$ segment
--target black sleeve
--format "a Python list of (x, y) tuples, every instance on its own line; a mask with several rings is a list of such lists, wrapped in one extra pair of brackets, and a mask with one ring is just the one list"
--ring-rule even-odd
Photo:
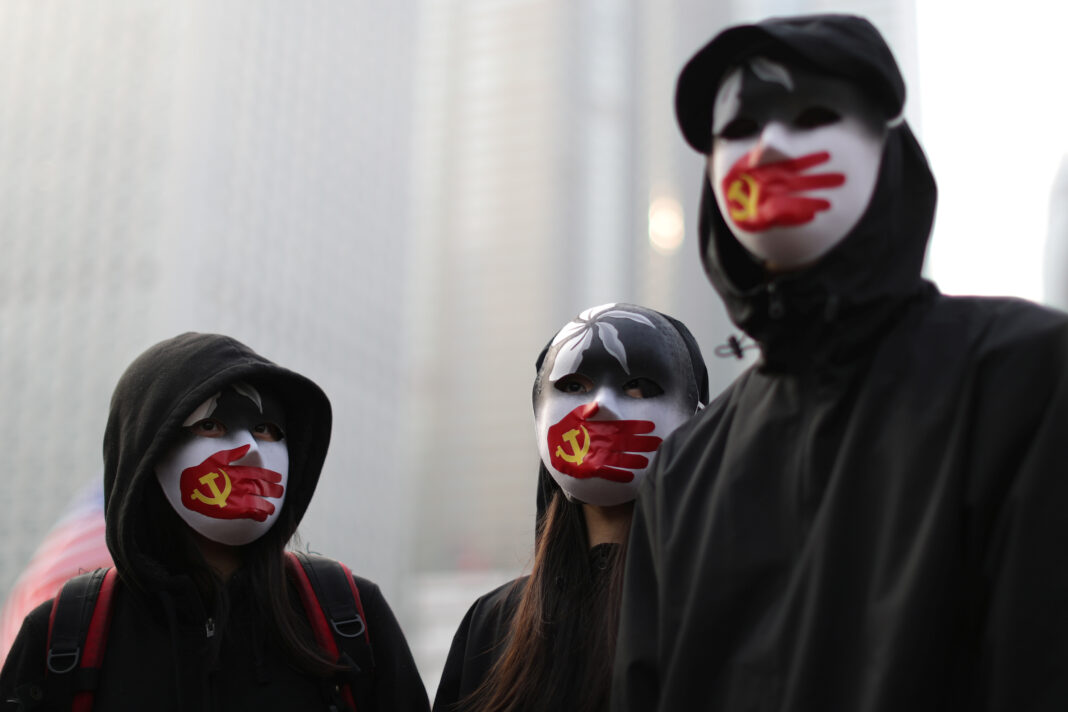
[(405, 637), (391, 609), (377, 585), (368, 580), (354, 576), (366, 618), (367, 631), (374, 658), (374, 710), (381, 712), (427, 712), (429, 708), (428, 696)]
[(433, 708), (434, 712), (452, 712), (458, 709), (457, 705), (462, 695), (461, 691), (465, 665), (468, 657), (468, 647), (469, 635), (472, 621), (478, 602), (477, 600), (468, 610), (455, 633), (443, 670), (434, 701)]
[(973, 567), (978, 570), (979, 614), (972, 624), (979, 634), (972, 646), (979, 660), (973, 709), (1008, 710), (1065, 710), (1068, 692), (1068, 478), (1068, 326), (1037, 339), (1032, 338), (996, 352), (984, 362), (978, 399), (971, 407), (974, 414), (973, 451), (969, 497)]
[(458, 704), (479, 688), (503, 651), (510, 632), (511, 622), (525, 589), (527, 577), (520, 577), (480, 597), (472, 604), (457, 630), (445, 664), (435, 698), (433, 708), (435, 712), (459, 712), (465, 709)]
[[(657, 574), (658, 542), (657, 492), (658, 468), (654, 463), (654, 469), (642, 484), (634, 511), (629, 538), (624, 574), (624, 583), (611, 692), (611, 712), (652, 712), (658, 709), (659, 699), (659, 578)], [(662, 451), (658, 456), (658, 463), (667, 460)]]
[(36, 608), (26, 617), (0, 672), (0, 703), (4, 712), (22, 709), (18, 701), (20, 697), (27, 699), (34, 691), (35, 686), (43, 691), (45, 669), (48, 625), (52, 604), (50, 599)]

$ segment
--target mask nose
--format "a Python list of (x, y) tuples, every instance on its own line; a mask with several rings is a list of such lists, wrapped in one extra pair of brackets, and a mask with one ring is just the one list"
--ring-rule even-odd
[(617, 420), (621, 419), (618, 404), (618, 399), (607, 389), (598, 389), (592, 402), (598, 404), (598, 412), (589, 420), (596, 421), (602, 421)]
[(767, 124), (761, 132), (757, 145), (750, 151), (749, 167), (755, 167), (771, 163), (787, 160), (794, 157), (787, 153), (788, 137), (786, 127), (778, 121), (772, 121)]
[(249, 466), (262, 466), (263, 462), (262, 455), (260, 449), (260, 441), (254, 437), (253, 433), (249, 430), (242, 429), (237, 433), (236, 446), (243, 446), (248, 445), (250, 449), (239, 459), (231, 464)]

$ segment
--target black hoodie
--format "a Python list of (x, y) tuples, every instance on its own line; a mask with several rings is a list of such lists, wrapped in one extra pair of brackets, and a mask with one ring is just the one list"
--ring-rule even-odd
[(708, 709), (731, 711), (1068, 710), (1068, 478), (1063, 474), (1068, 457), (1068, 318), (1021, 300), (943, 297), (920, 273), (934, 211), (935, 187), (923, 153), (900, 114), (905, 92), (894, 60), (874, 27), (858, 17), (825, 15), (767, 21), (724, 31), (697, 54), (680, 75), (676, 107), (685, 138), (700, 152), (708, 152), (712, 99), (723, 72), (744, 57), (764, 53), (852, 80), (884, 111), (890, 125), (877, 185), (869, 209), (852, 232), (811, 268), (769, 279), (732, 237), (705, 181), (700, 228), (702, 259), (734, 322), (759, 344), (762, 357), (705, 410), (666, 440), (638, 498), (629, 546), (613, 691), (613, 710), (642, 712)]
[[(180, 562), (187, 560), (185, 526), (163, 498), (154, 465), (179, 435), (182, 423), (206, 398), (241, 380), (271, 392), (281, 401), (286, 417), (285, 438), (289, 455), (289, 476), (283, 512), (269, 532), (244, 548), (247, 558), (252, 551), (280, 552), (310, 504), (326, 454), (331, 432), (331, 407), (325, 394), (310, 380), (264, 359), (239, 342), (225, 336), (187, 333), (152, 346), (130, 365), (115, 388), (104, 439), (106, 540), (121, 580), (113, 606), (104, 666), (94, 701), (95, 710), (325, 710), (332, 683), (296, 669), (266, 626), (253, 597), (248, 575), (240, 568), (217, 595)], [(376, 663), (374, 692), (377, 710), (426, 710), (429, 704), (401, 629), (376, 584), (356, 576)], [(42, 681), (50, 601), (28, 615), (0, 676), (0, 699), (11, 700), (17, 687)], [(289, 597), (299, 611), (299, 595), (292, 585)]]

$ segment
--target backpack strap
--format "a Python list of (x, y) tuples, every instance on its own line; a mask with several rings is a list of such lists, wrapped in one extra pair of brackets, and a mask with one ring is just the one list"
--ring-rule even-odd
[(90, 712), (94, 693), (98, 685), (110, 624), (117, 573), (113, 567), (76, 576), (64, 583), (54, 600), (49, 620), (48, 649), (46, 660), (46, 675), (53, 676), (49, 697), (62, 703), (61, 708), (66, 708), (69, 699), (72, 712)]
[(324, 651), (336, 661), (351, 668), (341, 689), (343, 699), (354, 710), (359, 709), (355, 701), (360, 700), (363, 709), (370, 709), (370, 688), (373, 681), (374, 660), (361, 599), (351, 572), (344, 564), (328, 558), (305, 552), (287, 552), (287, 563), (300, 592), (300, 596), (317, 642)]

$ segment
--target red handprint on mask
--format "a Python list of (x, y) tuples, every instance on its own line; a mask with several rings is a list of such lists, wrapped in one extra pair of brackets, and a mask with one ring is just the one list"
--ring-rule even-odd
[(261, 468), (229, 464), (244, 457), (251, 446), (247, 444), (232, 450), (220, 451), (210, 456), (200, 464), (183, 470), (180, 479), (180, 489), (183, 504), (190, 510), (213, 518), (228, 519), (250, 518), (263, 523), (275, 509), (274, 504), (263, 498), (267, 497), (278, 498), (284, 493), (284, 487), (280, 485), (282, 478), (280, 473)]
[(827, 200), (796, 195), (802, 191), (838, 187), (845, 183), (845, 176), (840, 173), (802, 175), (803, 171), (828, 161), (831, 157), (827, 151), (792, 159), (750, 167), (752, 153), (747, 153), (734, 164), (722, 182), (722, 188), (726, 197), (730, 217), (739, 228), (748, 231), (759, 231), (778, 226), (794, 226), (810, 222), (817, 212), (829, 209), (832, 205)]
[(549, 428), (547, 437), (551, 463), (556, 470), (579, 479), (595, 477), (623, 483), (632, 481), (635, 477), (631, 470), (647, 467), (649, 459), (635, 452), (655, 452), (662, 441), (661, 437), (645, 435), (655, 429), (654, 422), (638, 420), (620, 420), (590, 421), (600, 408), (596, 402), (575, 408), (558, 423)]

